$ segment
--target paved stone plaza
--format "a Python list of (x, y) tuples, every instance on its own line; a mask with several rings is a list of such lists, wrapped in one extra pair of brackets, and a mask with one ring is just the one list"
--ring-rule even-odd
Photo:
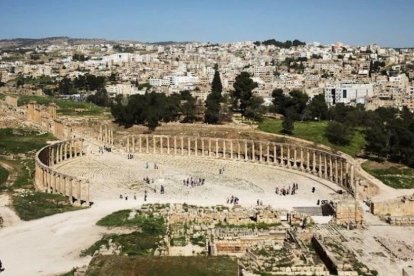
[[(233, 195), (240, 199), (239, 204), (244, 205), (256, 205), (258, 199), (262, 201), (264, 205), (270, 205), (276, 208), (290, 209), (293, 207), (316, 206), (318, 199), (325, 200), (333, 200), (337, 195), (335, 191), (341, 188), (334, 184), (326, 182), (319, 182), (300, 174), (271, 166), (267, 166), (241, 161), (229, 161), (201, 158), (202, 157), (171, 156), (148, 154), (136, 154), (133, 159), (128, 159), (126, 154), (104, 152), (103, 154), (92, 154), (63, 163), (57, 167), (58, 171), (90, 180), (90, 201), (114, 199), (127, 195), (129, 200), (133, 200), (134, 193), (141, 202), (146, 189), (148, 193), (147, 202), (184, 202), (204, 205), (227, 204), (227, 199)], [(299, 188), (294, 195), (276, 195), (275, 190), (277, 186), (279, 189), (291, 187), (293, 183), (298, 183)], [(183, 180), (204, 178), (206, 184), (192, 187), (184, 185)], [(161, 184), (165, 189), (165, 194), (160, 194)], [(149, 184), (145, 183), (143, 179), (147, 177), (151, 180)], [(159, 169), (154, 169), (155, 164)], [(314, 186), (315, 192), (311, 193)], [(224, 169), (223, 174), (219, 172)]]

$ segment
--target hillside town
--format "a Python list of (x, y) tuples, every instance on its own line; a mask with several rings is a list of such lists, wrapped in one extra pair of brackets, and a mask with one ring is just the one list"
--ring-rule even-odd
[[(54, 90), (64, 87), (65, 80), (87, 75), (103, 76), (110, 80), (104, 84), (109, 96), (143, 94), (150, 92), (163, 93), (167, 95), (186, 90), (199, 100), (204, 101), (210, 91), (216, 64), (219, 69), (224, 94), (232, 92), (236, 76), (242, 72), (247, 72), (258, 85), (253, 91), (255, 95), (263, 97), (264, 105), (271, 105), (273, 89), (282, 89), (286, 94), (293, 90), (299, 90), (307, 93), (310, 97), (323, 93), (328, 106), (338, 103), (349, 105), (363, 104), (367, 110), (373, 110), (379, 107), (389, 107), (414, 109), (414, 49), (402, 49), (388, 48), (377, 45), (353, 46), (340, 43), (325, 45), (318, 43), (305, 43), (298, 40), (283, 42), (272, 40), (251, 42), (251, 41), (218, 44), (193, 42), (152, 44), (146, 43), (85, 40), (70, 42), (66, 39), (54, 39), (38, 44), (23, 44), (11, 48), (3, 41), (0, 51), (0, 93), (12, 93), (24, 95), (36, 95), (51, 94)], [(87, 95), (96, 92), (92, 90), (78, 89), (67, 91), (72, 99), (85, 99)]]

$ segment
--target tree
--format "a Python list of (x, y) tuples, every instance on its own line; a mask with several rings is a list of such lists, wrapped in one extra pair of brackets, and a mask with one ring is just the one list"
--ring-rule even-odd
[(348, 127), (344, 124), (339, 122), (333, 121), (332, 121), (328, 123), (325, 134), (329, 141), (330, 142), (334, 144), (344, 146), (349, 144), (351, 139), (351, 132)]
[(326, 120), (328, 117), (328, 107), (326, 103), (325, 98), (323, 94), (318, 94), (313, 97), (309, 103), (306, 109), (307, 117), (312, 120), (314, 119), (319, 120)]
[(216, 124), (220, 122), (220, 104), (222, 101), (222, 85), (219, 72), (217, 69), (217, 65), (216, 68), (212, 83), (212, 87), (211, 91), (207, 97), (205, 103), (206, 110), (205, 111), (204, 122), (212, 124)]
[(102, 88), (104, 89), (99, 89), (96, 93), (88, 96), (87, 99), (88, 102), (91, 102), (99, 106), (109, 106), (110, 102), (109, 96), (108, 95), (106, 89)]
[(246, 110), (250, 104), (255, 104), (256, 102), (254, 99), (252, 102), (253, 93), (252, 91), (259, 85), (250, 78), (250, 74), (246, 72), (241, 72), (236, 78), (233, 86), (235, 90), (233, 91), (232, 95), (234, 106), (239, 109), (242, 115), (246, 116)]
[(244, 116), (245, 116), (256, 121), (260, 121), (262, 120), (262, 116), (265, 112), (265, 108), (263, 105), (264, 101), (262, 97), (256, 96), (252, 96), (247, 105)]
[(186, 90), (180, 92), (181, 100), (182, 104), (181, 105), (181, 109), (182, 113), (184, 116), (183, 122), (187, 123), (191, 123), (195, 121), (196, 119), (196, 98), (194, 98), (188, 90)]
[(365, 149), (368, 153), (371, 153), (377, 155), (377, 157), (387, 157), (389, 150), (390, 135), (389, 134), (387, 130), (383, 126), (375, 124), (368, 128), (365, 133), (366, 144)]
[(272, 98), (273, 98), (272, 102), (274, 106), (275, 112), (281, 114), (285, 114), (286, 101), (286, 97), (282, 89), (274, 89), (272, 93)]
[(289, 116), (285, 116), (283, 121), (282, 124), (282, 132), (289, 135), (293, 134), (294, 126), (294, 120)]

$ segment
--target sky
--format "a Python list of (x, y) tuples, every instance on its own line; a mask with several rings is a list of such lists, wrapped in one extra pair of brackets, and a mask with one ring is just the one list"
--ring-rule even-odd
[(246, 0), (74, 0), (0, 0), (0, 38), (38, 38), (54, 36), (66, 36), (80, 38), (102, 38), (118, 40), (133, 40), (145, 42), (174, 41), (195, 41), (221, 43), (225, 42), (265, 40), (272, 38), (283, 41), (297, 39), (308, 42), (320, 42), (326, 44), (338, 42), (354, 45), (364, 45), (374, 43), (384, 46), (395, 47), (414, 47), (414, 0)]

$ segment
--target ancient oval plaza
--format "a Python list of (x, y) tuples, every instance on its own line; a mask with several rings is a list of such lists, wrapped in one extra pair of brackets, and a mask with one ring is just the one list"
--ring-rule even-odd
[[(57, 117), (55, 104), (45, 107), (32, 102), (27, 105), (25, 119), (31, 126), (51, 133), (59, 139), (38, 150), (35, 155), (34, 186), (38, 192), (63, 195), (70, 205), (81, 210), (61, 214), (8, 228), (0, 233), (0, 245), (11, 253), (2, 259), (12, 266), (17, 275), (31, 275), (32, 267), (17, 266), (21, 259), (34, 259), (37, 263), (29, 262), (40, 274), (55, 275), (61, 272), (61, 267), (69, 268), (76, 266), (81, 276), (101, 256), (121, 255), (127, 244), (119, 245), (105, 240), (106, 235), (120, 235), (113, 229), (104, 230), (95, 223), (111, 213), (120, 214), (128, 209), (124, 222), (139, 217), (151, 218), (161, 215), (166, 225), (165, 236), (154, 244), (152, 254), (158, 256), (230, 256), (238, 259), (238, 269), (246, 272), (257, 270), (267, 262), (267, 269), (276, 275), (374, 275), (363, 262), (368, 262), (385, 271), (397, 271), (408, 262), (404, 254), (412, 254), (407, 251), (400, 251), (403, 240), (391, 242), (390, 235), (394, 230), (376, 217), (391, 213), (390, 224), (404, 224), (397, 218), (411, 213), (413, 202), (410, 198), (388, 200), (396, 192), (375, 184), (360, 168), (356, 160), (344, 154), (303, 142), (291, 140), (210, 137), (205, 135), (147, 134), (137, 131), (126, 131), (110, 123), (89, 122), (86, 127)], [(386, 250), (404, 262), (390, 265), (379, 260), (372, 260), (368, 255)], [(409, 237), (410, 228), (399, 228), (401, 239)], [(348, 249), (365, 250), (366, 244), (371, 252), (360, 256)], [(30, 228), (38, 234), (39, 240), (33, 240), (25, 231)], [(34, 255), (28, 246), (51, 253)], [(21, 250), (14, 250), (14, 245), (25, 243)], [(368, 226), (371, 230), (370, 234), (361, 239)], [(50, 247), (49, 236), (58, 246)], [(130, 230), (123, 229), (121, 235), (129, 235)], [(360, 266), (358, 272), (352, 267), (356, 263)], [(106, 244), (95, 248), (96, 241)], [(381, 197), (387, 200), (371, 200)], [(343, 244), (339, 250), (335, 244)], [(298, 233), (298, 227), (305, 230)]]

